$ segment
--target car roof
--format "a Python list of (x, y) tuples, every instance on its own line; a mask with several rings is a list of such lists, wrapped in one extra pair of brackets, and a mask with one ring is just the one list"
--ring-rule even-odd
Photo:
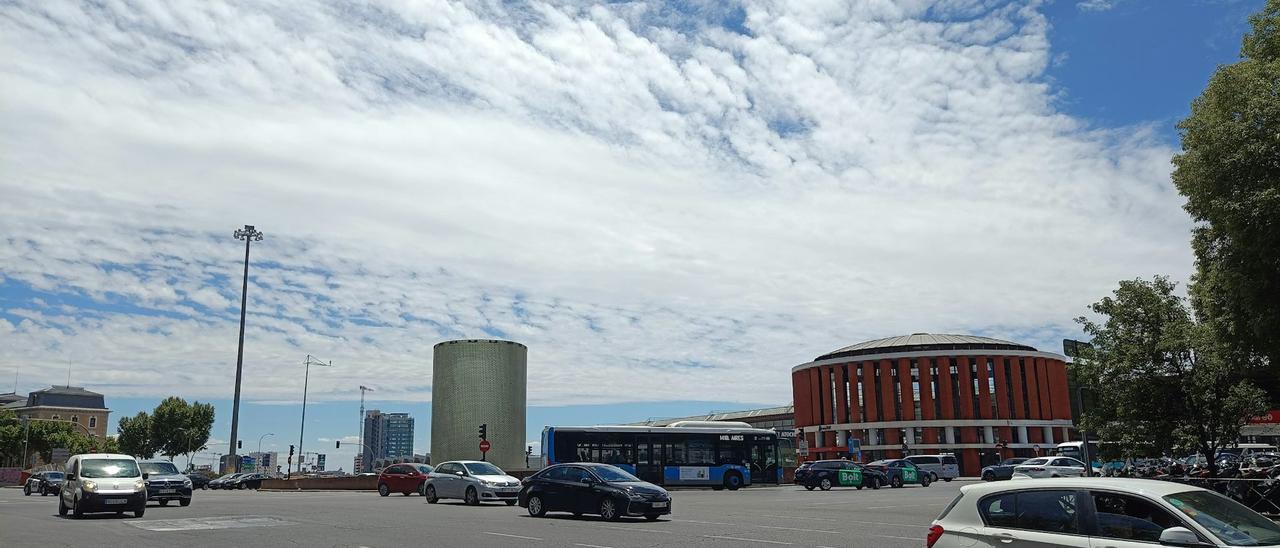
[(1159, 480), (1127, 478), (1082, 477), (1078, 478), (1048, 478), (1016, 479), (1009, 481), (972, 484), (961, 487), (961, 493), (979, 497), (991, 494), (1016, 490), (1037, 489), (1104, 489), (1117, 490), (1157, 497), (1190, 491), (1206, 491), (1201, 488), (1180, 483)]
[(84, 453), (86, 454), (74, 455), (82, 460), (91, 459), (127, 459), (136, 460), (134, 456), (122, 454), (102, 453)]

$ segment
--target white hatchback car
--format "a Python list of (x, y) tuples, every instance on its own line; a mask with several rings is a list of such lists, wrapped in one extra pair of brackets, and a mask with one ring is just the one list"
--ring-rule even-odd
[(1151, 548), (1155, 546), (1215, 547), (1240, 546), (1280, 546), (1280, 525), (1233, 500), (1211, 491), (1174, 482), (1121, 478), (1055, 478), (1034, 481), (985, 483), (963, 486), (961, 492), (932, 524), (926, 542), (928, 548), (1020, 547), (1125, 548)]
[(1078, 477), (1084, 475), (1085, 466), (1082, 462), (1071, 457), (1043, 457), (1030, 459), (1014, 467), (1013, 474), (1015, 479), (1021, 476), (1035, 478), (1068, 477)]

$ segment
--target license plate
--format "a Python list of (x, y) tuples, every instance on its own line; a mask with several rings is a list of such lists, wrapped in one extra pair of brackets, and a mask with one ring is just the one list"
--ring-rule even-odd
[(125, 504), (127, 503), (127, 499), (104, 499), (103, 503), (108, 505)]
[(668, 507), (669, 503), (667, 502), (656, 502), (652, 503), (652, 508), (664, 508)]
[(161, 489), (157, 491), (160, 494), (172, 494), (177, 492), (176, 489)]

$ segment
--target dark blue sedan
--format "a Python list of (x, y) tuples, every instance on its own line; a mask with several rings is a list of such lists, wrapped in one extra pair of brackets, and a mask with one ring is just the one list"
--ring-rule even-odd
[(981, 478), (985, 481), (1007, 480), (1012, 478), (1013, 471), (1015, 466), (1022, 463), (1029, 458), (1007, 458), (999, 464), (986, 466), (981, 471)]

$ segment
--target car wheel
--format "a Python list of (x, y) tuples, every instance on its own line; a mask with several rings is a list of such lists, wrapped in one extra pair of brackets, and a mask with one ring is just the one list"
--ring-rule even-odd
[(928, 487), (932, 482), (931, 476), (927, 475), (922, 478), (921, 479), (921, 486), (924, 487)]
[(58, 511), (59, 516), (66, 516), (68, 512), (68, 509), (65, 504), (61, 496), (59, 496)]
[(936, 473), (930, 473), (930, 482), (937, 482), (939, 479)]
[(189, 499), (180, 499), (179, 504), (180, 502), (180, 506), (185, 507), (189, 506), (191, 503), (191, 499), (187, 498)]
[(822, 478), (819, 484), (819, 488), (824, 491), (829, 491), (832, 487), (832, 481), (828, 478)]
[(951, 482), (953, 478), (943, 478), (943, 481), (946, 482)]
[(873, 477), (870, 482), (870, 487), (874, 490), (878, 490), (881, 486), (881, 484), (878, 478)]
[(465, 504), (472, 506), (478, 506), (480, 503), (479, 499), (478, 494), (474, 487), (468, 487), (464, 495), (464, 500)]
[(901, 488), (903, 485), (903, 481), (901, 475), (895, 476), (890, 479), (890, 483), (891, 487), (896, 488)]
[(863, 485), (859, 485), (855, 487), (857, 490), (861, 490), (863, 489)]
[(615, 521), (620, 518), (616, 501), (610, 497), (606, 497), (601, 500), (599, 508), (599, 515), (606, 521)]
[(42, 488), (41, 491), (41, 496), (47, 496), (51, 493), (46, 489)]
[[(991, 482), (996, 480), (995, 474), (990, 471), (986, 471), (988, 472), (983, 473), (982, 477), (983, 481)], [(945, 481), (950, 481), (949, 479)]]
[(815, 486), (811, 485), (806, 485), (803, 487), (807, 490), (811, 491), (815, 489)]
[(655, 521), (659, 519), (660, 515), (656, 514), (645, 514), (645, 519), (649, 521)]
[(117, 511), (116, 514), (117, 517), (121, 517), (124, 515), (124, 511)]
[(31, 492), (30, 486), (31, 485), (28, 484), (24, 485), (24, 496), (30, 496)]
[(168, 505), (170, 501), (167, 499), (163, 499), (158, 501), (159, 505), (163, 507), (168, 506)]
[(738, 490), (743, 484), (743, 479), (740, 473), (735, 472), (731, 472), (724, 477), (724, 487), (730, 490)]
[(420, 496), (424, 496), (425, 498), (425, 489), (426, 485), (424, 481), (418, 485), (417, 491)]
[(527, 504), (527, 510), (531, 517), (543, 517), (546, 512), (546, 508), (544, 507), (542, 499), (537, 494), (529, 497)]
[(411, 491), (406, 491), (401, 493), (404, 496), (410, 496), (414, 493)]
[(141, 518), (144, 516), (145, 512), (145, 507), (141, 507), (133, 512), (134, 517), (137, 518)]
[(429, 485), (425, 487), (424, 495), (426, 499), (429, 504), (436, 504), (439, 499), (437, 495), (435, 487), (433, 485)]
[(389, 496), (390, 490), (388, 486), (384, 483), (378, 485), (378, 492), (380, 496), (385, 497)]
[(84, 516), (83, 510), (79, 507), (79, 503), (78, 499), (73, 499), (72, 507), (71, 511), (73, 516), (78, 519)]

